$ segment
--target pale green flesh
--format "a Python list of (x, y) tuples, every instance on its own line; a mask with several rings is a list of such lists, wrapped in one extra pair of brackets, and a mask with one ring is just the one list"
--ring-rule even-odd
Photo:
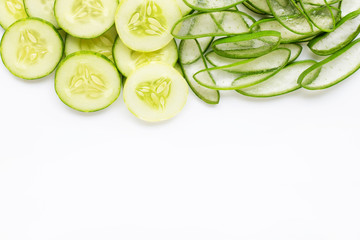
[(67, 36), (65, 46), (65, 55), (69, 55), (75, 52), (82, 51), (91, 51), (99, 53), (105, 56), (111, 60), (112, 62), (113, 60), (112, 51), (115, 40), (117, 36), (117, 33), (115, 27), (113, 27), (100, 36), (96, 38), (90, 39), (82, 39), (74, 37), (70, 35)]
[(280, 95), (288, 93), (300, 88), (301, 86), (297, 81), (300, 74), (308, 68), (315, 64), (317, 62), (310, 60), (306, 60), (308, 61), (297, 62), (287, 66), (275, 75), (265, 81), (250, 87), (244, 88), (237, 90), (240, 93), (247, 96), (256, 97), (271, 97)]
[(6, 29), (12, 24), (18, 20), (21, 19), (26, 18), (27, 16), (22, 0), (0, 0), (0, 26)]
[(183, 16), (184, 16), (190, 13), (193, 9), (186, 5), (183, 0), (176, 0), (177, 3), (180, 9)]
[(114, 59), (117, 66), (119, 70), (124, 76), (128, 76), (138, 68), (151, 62), (164, 62), (172, 66), (176, 63), (178, 59), (178, 55), (177, 48), (175, 41), (172, 41), (167, 45), (163, 48), (153, 52), (140, 52), (129, 49), (121, 40), (122, 39), (118, 38), (115, 43), (113, 51)]
[(246, 0), (218, 0), (214, 1), (212, 0), (200, 0), (202, 1), (196, 0), (184, 0), (185, 2), (193, 8), (199, 10), (207, 11), (222, 10), (230, 8), (244, 1)]
[(124, 100), (129, 110), (136, 116), (142, 120), (152, 122), (163, 121), (171, 118), (178, 114), (184, 106), (187, 100), (188, 94), (188, 87), (185, 80), (178, 71), (171, 66), (160, 62), (158, 63), (150, 63), (139, 68), (128, 77), (124, 87)]
[(289, 62), (292, 62), (296, 60), (300, 55), (303, 49), (301, 45), (299, 44), (281, 44), (280, 43), (279, 48), (285, 48), (290, 50), (291, 52), (291, 53), (290, 57)]
[[(200, 57), (201, 59), (201, 54), (207, 50), (213, 39), (212, 37), (206, 37), (204, 38), (200, 38), (195, 41), (194, 39), (190, 39), (182, 40), (179, 47), (179, 53), (181, 57), (182, 64), (190, 64), (196, 62)], [(199, 50), (198, 52), (198, 47), (196, 43), (197, 40), (200, 45), (201, 49), (201, 53)]]
[(62, 38), (52, 25), (47, 22), (37, 19), (28, 18), (19, 21), (12, 25), (5, 33), (1, 42), (0, 50), (2, 59), (6, 67), (15, 75), (25, 79), (35, 79), (43, 77), (51, 73), (57, 65), (61, 59), (63, 51), (63, 45)]
[(258, 9), (262, 12), (269, 14), (271, 13), (271, 11), (266, 1), (267, 0), (248, 0), (247, 2), (253, 6), (254, 8)]
[(59, 28), (59, 27), (54, 14), (54, 6), (55, 0), (24, 0), (25, 9), (27, 13), (30, 17), (35, 17), (43, 19), (49, 22), (54, 25), (55, 28)]
[(112, 104), (119, 96), (121, 87), (121, 79), (116, 68), (111, 61), (99, 54), (84, 51), (69, 55), (60, 65), (56, 72), (55, 81), (55, 89), (59, 97), (65, 104), (78, 111), (89, 112), (97, 111), (105, 108)]
[[(333, 55), (315, 65), (300, 76), (299, 81), (303, 87), (311, 90), (315, 90), (327, 88), (332, 86), (340, 82), (345, 79), (359, 69), (360, 65), (360, 58), (358, 57), (360, 54), (360, 41), (359, 39), (354, 42), (343, 49), (337, 52)], [(318, 72), (316, 71), (321, 71), (315, 74), (318, 76), (314, 79), (313, 78), (314, 72)]]
[(116, 0), (56, 0), (54, 7), (55, 16), (58, 23), (61, 28), (72, 36), (80, 38), (94, 38), (99, 36), (106, 32), (114, 23), (114, 18), (116, 9), (118, 5), (118, 1)]
[(182, 16), (179, 6), (175, 0), (122, 0), (120, 3), (115, 16), (115, 22), (118, 34), (124, 44), (132, 50), (144, 52), (151, 52), (156, 51), (166, 46), (173, 38), (170, 32), (173, 26)]

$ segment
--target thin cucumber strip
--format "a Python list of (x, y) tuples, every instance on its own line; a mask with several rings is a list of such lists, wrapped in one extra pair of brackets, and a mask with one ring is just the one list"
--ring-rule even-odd
[(113, 60), (112, 51), (115, 40), (117, 36), (117, 33), (115, 27), (112, 27), (106, 32), (100, 36), (96, 38), (90, 39), (82, 39), (74, 37), (70, 35), (67, 35), (65, 45), (65, 55), (69, 55), (75, 52), (82, 51), (91, 51), (99, 53), (105, 56), (111, 60), (112, 62)]
[(94, 38), (100, 36), (113, 26), (114, 22), (115, 12), (118, 4), (118, 0), (99, 0), (93, 1), (71, 0), (56, 0), (55, 2), (54, 9), (55, 17), (61, 29), (62, 29), (71, 35), (75, 37), (82, 38)]
[(55, 28), (59, 29), (59, 26), (56, 20), (54, 13), (54, 6), (55, 0), (24, 0), (24, 4), (26, 13), (31, 17), (35, 17), (43, 19), (49, 22), (54, 25)]
[(219, 55), (213, 51), (212, 50), (208, 52), (205, 55), (206, 60), (213, 66), (216, 67), (224, 66), (233, 64), (237, 63), (241, 61), (240, 59), (237, 59), (225, 57)]
[(305, 13), (315, 26), (321, 30), (322, 31), (327, 32), (331, 32), (335, 28), (336, 20), (333, 10), (326, 2), (325, 0), (301, 0), (299, 1)]
[(192, 11), (193, 11), (193, 9), (186, 5), (184, 1), (182, 0), (176, 0), (177, 3), (180, 9), (183, 16), (187, 15), (188, 14)]
[(63, 103), (76, 110), (84, 112), (92, 112), (101, 110), (111, 105), (119, 96), (121, 89), (121, 78), (114, 64), (109, 59), (98, 53), (87, 51), (82, 51), (71, 54), (64, 59), (59, 66), (56, 72), (55, 79), (55, 89), (57, 94)]
[(296, 60), (300, 55), (303, 49), (301, 45), (299, 44), (281, 44), (280, 43), (279, 48), (285, 48), (290, 50), (291, 52), (291, 54), (288, 62), (290, 63)]
[(249, 0), (245, 3), (251, 4), (250, 5), (256, 9), (260, 10), (259, 11), (269, 15), (271, 14), (271, 11), (268, 4), (266, 0)]
[[(220, 67), (215, 67), (201, 70), (194, 75), (194, 79), (200, 84), (206, 87), (217, 90), (235, 90), (241, 88), (250, 86), (261, 82), (272, 76), (282, 69), (288, 62), (291, 52), (287, 49), (278, 49), (268, 54), (252, 60), (246, 60), (233, 64)], [(203, 81), (205, 75), (211, 75), (215, 82)]]
[[(360, 54), (360, 39), (356, 40), (342, 49), (338, 51), (329, 57), (307, 69), (299, 78), (299, 83), (305, 88), (311, 90), (318, 90), (328, 88), (342, 81), (357, 71), (360, 67), (360, 58), (358, 57)], [(314, 80), (313, 75), (318, 75)]]
[(215, 0), (217, 1), (211, 0), (200, 0), (202, 1), (196, 0), (184, 0), (185, 3), (193, 9), (200, 11), (219, 11), (231, 8), (232, 7), (245, 1), (246, 0)]
[(308, 46), (315, 54), (324, 56), (332, 54), (341, 49), (355, 39), (359, 35), (360, 31), (360, 10), (358, 10), (349, 14), (342, 19), (337, 25), (334, 31), (318, 37), (314, 39), (309, 42)]
[(341, 14), (343, 17), (347, 15), (352, 12), (357, 11), (359, 8), (360, 10), (360, 1), (348, 0), (342, 0), (341, 5)]
[(294, 0), (266, 0), (269, 6), (273, 15), (279, 22), (281, 24), (286, 28), (291, 31), (298, 34), (308, 34), (312, 32), (313, 28), (312, 23), (308, 20), (306, 16)]
[(124, 87), (124, 101), (130, 111), (136, 116), (144, 121), (155, 122), (167, 120), (173, 117), (179, 113), (185, 105), (188, 97), (188, 86), (182, 75), (175, 69), (171, 66), (161, 62), (152, 62), (139, 68), (128, 77)]
[(229, 62), (229, 61), (220, 56), (220, 58), (216, 56), (207, 57), (208, 59), (213, 58), (210, 62), (216, 66), (213, 70), (218, 69), (229, 72), (235, 73), (239, 73), (245, 75), (255, 74), (269, 72), (277, 69), (285, 64), (286, 65), (288, 63), (291, 53), (289, 49), (277, 49), (265, 55), (256, 58), (243, 60), (237, 59), (237, 61), (228, 65), (216, 65), (222, 62), (220, 61)]
[(10, 26), (3, 35), (0, 45), (0, 53), (4, 64), (12, 74), (21, 78), (30, 80), (44, 77), (50, 74), (56, 67), (62, 58), (64, 46), (62, 38), (52, 24), (44, 20), (36, 18), (28, 18), (19, 20)]
[[(179, 64), (182, 69), (184, 76), (195, 95), (199, 97), (203, 101), (209, 104), (218, 104), (220, 100), (220, 95), (219, 91), (207, 88), (197, 83), (193, 77), (194, 74), (199, 71), (208, 67), (206, 61), (203, 57), (200, 44), (196, 45), (199, 47), (196, 49), (194, 49), (194, 54), (202, 56), (196, 61), (190, 64), (184, 64), (181, 53), (183, 52), (182, 47), (185, 46), (180, 44), (179, 54)], [(203, 77), (206, 78), (206, 81), (213, 82), (212, 75), (208, 75)], [(196, 42), (198, 40), (190, 40)]]
[(219, 39), (213, 42), (212, 47), (213, 49), (218, 55), (231, 58), (253, 58), (258, 57), (270, 52), (278, 46), (280, 42), (281, 36), (280, 32), (272, 31), (264, 31), (248, 34), (241, 34), (236, 36)]
[[(172, 30), (173, 36), (179, 39), (192, 39), (204, 37), (227, 36), (231, 35), (235, 35), (243, 33), (248, 33), (249, 31), (248, 21), (256, 21), (253, 18), (246, 14), (238, 11), (221, 11), (223, 12), (201, 13), (193, 14), (185, 17), (178, 21), (174, 26)], [(196, 24), (197, 27), (192, 26)]]
[(163, 62), (168, 64), (174, 66), (178, 59), (178, 53), (176, 44), (174, 40), (167, 45), (163, 48), (153, 52), (140, 52), (130, 49), (122, 42), (120, 38), (117, 38), (113, 50), (113, 55), (117, 66), (119, 70), (123, 75), (127, 77), (131, 75), (134, 71), (143, 65), (145, 65), (151, 62)]
[[(182, 40), (181, 41), (179, 45), (179, 50), (182, 57), (182, 63), (186, 65), (196, 62), (201, 56), (202, 52), (206, 52), (210, 45), (213, 39), (212, 37), (203, 37), (205, 38), (200, 38), (195, 41), (194, 39), (190, 39)], [(198, 42), (201, 48), (201, 52), (198, 51), (198, 46), (196, 42), (197, 41)]]
[(282, 25), (274, 18), (271, 18), (267, 19), (263, 19), (258, 21), (252, 25), (252, 31), (276, 31), (281, 33), (281, 43), (295, 43), (307, 38), (311, 37), (314, 35), (321, 33), (321, 31), (317, 29), (315, 30), (310, 34), (309, 35), (297, 34), (289, 30)]
[(122, 0), (118, 7), (115, 18), (115, 22), (118, 34), (124, 44), (131, 49), (142, 52), (151, 52), (156, 51), (166, 46), (173, 38), (170, 32), (175, 23), (182, 18), (182, 14), (176, 0)]
[(24, 5), (22, 0), (0, 0), (0, 26), (5, 30), (11, 25), (15, 22), (20, 19), (27, 18), (27, 15), (25, 10)]
[(297, 81), (299, 76), (307, 69), (317, 63), (316, 61), (310, 60), (306, 60), (304, 61), (296, 62), (291, 64), (287, 66), (275, 75), (265, 81), (250, 87), (240, 89), (236, 91), (244, 95), (252, 97), (272, 97), (281, 95), (289, 93), (301, 88), (301, 85)]

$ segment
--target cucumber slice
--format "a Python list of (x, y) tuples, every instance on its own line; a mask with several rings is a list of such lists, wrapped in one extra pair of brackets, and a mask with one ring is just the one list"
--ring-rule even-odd
[(228, 11), (215, 12), (209, 13), (199, 13), (190, 15), (183, 18), (176, 23), (172, 30), (172, 34), (177, 38), (182, 39), (192, 39), (206, 37), (224, 36), (235, 35), (249, 32), (249, 21), (251, 24), (256, 21), (247, 14), (237, 11), (228, 10)]
[[(356, 40), (344, 48), (338, 51), (329, 57), (307, 69), (299, 78), (299, 83), (305, 88), (311, 90), (318, 90), (328, 88), (342, 81), (351, 75), (355, 72), (360, 68), (360, 58), (358, 57), (360, 54), (360, 39)], [(317, 75), (315, 79), (312, 76)]]
[(188, 93), (188, 86), (185, 80), (178, 71), (169, 65), (159, 62), (155, 63), (153, 62), (146, 65), (144, 65), (131, 74), (127, 80), (124, 87), (124, 100), (129, 110), (137, 117), (145, 121), (154, 122), (163, 121), (171, 118), (178, 114), (186, 104)]
[(325, 55), (330, 55), (341, 49), (355, 39), (360, 32), (360, 10), (358, 10), (345, 16), (337, 25), (334, 31), (318, 37), (310, 41), (308, 45), (311, 51), (318, 55), (327, 56)]
[(183, 0), (176, 0), (177, 3), (180, 9), (183, 16), (184, 16), (190, 13), (193, 9), (189, 7), (189, 6), (185, 4)]
[[(291, 52), (287, 49), (277, 49), (263, 56), (253, 59), (245, 60), (229, 65), (201, 70), (194, 75), (194, 79), (202, 86), (217, 90), (233, 90), (254, 85), (263, 81), (274, 75), (282, 69), (288, 62)], [(211, 81), (203, 82), (207, 74), (213, 76), (214, 82), (209, 82)]]
[(243, 34), (232, 37), (230, 37), (219, 39), (213, 42), (212, 47), (213, 49), (218, 55), (230, 58), (253, 58), (258, 57), (270, 52), (278, 46), (280, 42), (281, 36), (280, 32), (270, 31), (264, 31), (248, 34)]
[(116, 9), (118, 4), (118, 0), (55, 0), (54, 10), (56, 19), (60, 27), (72, 36), (80, 38), (94, 38), (99, 36), (106, 32), (114, 23), (114, 18)]
[(211, 0), (200, 0), (202, 1), (196, 0), (184, 0), (185, 3), (192, 8), (199, 11), (216, 11), (228, 9), (246, 0), (215, 0), (217, 1)]
[(360, 1), (348, 0), (342, 0), (341, 3), (341, 15), (344, 16), (348, 15), (350, 13), (359, 9), (360, 9)]
[(99, 53), (105, 56), (111, 60), (112, 62), (113, 60), (112, 51), (115, 40), (117, 36), (116, 28), (112, 27), (106, 32), (100, 36), (96, 38), (90, 39), (82, 39), (74, 37), (70, 35), (67, 36), (65, 44), (65, 55), (69, 55), (75, 52), (82, 51), (91, 51)]
[[(209, 104), (218, 104), (220, 100), (220, 96), (219, 91), (207, 88), (197, 83), (193, 77), (195, 73), (199, 71), (208, 67), (202, 51), (202, 47), (198, 41), (199, 40), (181, 40), (184, 41), (194, 41), (197, 47), (193, 49), (195, 55), (201, 57), (193, 63), (192, 61), (190, 65), (185, 63), (188, 62), (188, 57), (185, 56), (184, 60), (182, 53), (187, 52), (187, 50), (182, 49), (186, 46), (184, 44), (180, 44), (179, 51), (179, 62), (184, 74), (184, 76), (190, 87), (195, 94), (199, 98), (203, 101)], [(209, 81), (214, 82), (211, 75), (207, 75), (205, 81)]]
[(300, 55), (303, 49), (301, 45), (299, 44), (281, 44), (280, 43), (279, 48), (285, 48), (290, 50), (291, 51), (290, 60), (289, 58), (289, 63), (295, 61)]
[(252, 97), (272, 97), (282, 95), (296, 90), (302, 87), (297, 81), (300, 74), (310, 67), (314, 65), (317, 61), (309, 60), (304, 60), (306, 61), (297, 62), (290, 64), (275, 75), (267, 80), (263, 82), (247, 88), (243, 88), (236, 91), (244, 95)]
[(60, 99), (68, 106), (76, 110), (84, 112), (92, 112), (101, 110), (112, 104), (119, 96), (121, 89), (121, 78), (114, 64), (107, 58), (100, 54), (88, 51), (82, 51), (71, 54), (64, 59), (59, 66), (56, 72), (55, 79), (55, 90)]
[(254, 7), (250, 2), (246, 1), (241, 3), (248, 9), (253, 12), (257, 14), (268, 14)]
[(298, 34), (310, 34), (313, 30), (312, 23), (308, 20), (306, 16), (294, 0), (266, 0), (274, 16), (279, 22), (281, 24), (286, 28), (291, 31)]
[(265, 14), (269, 14), (270, 16), (271, 12), (271, 11), (266, 0), (249, 0), (246, 2), (252, 6), (252, 7)]
[[(205, 38), (200, 38), (196, 40), (196, 41), (192, 39), (182, 40), (179, 47), (180, 52), (182, 60), (182, 64), (186, 64), (185, 65), (193, 63), (200, 59), (203, 52), (206, 52), (210, 45), (213, 39), (212, 37), (203, 37)], [(202, 52), (198, 51), (198, 46), (196, 42), (197, 41), (199, 44)]]
[(306, 35), (301, 34), (297, 34), (289, 30), (282, 25), (274, 18), (270, 18), (268, 19), (263, 19), (258, 21), (251, 26), (253, 32), (254, 31), (276, 31), (281, 33), (281, 43), (295, 43), (311, 37), (320, 33), (322, 32), (320, 30), (315, 28), (313, 32)]
[(138, 68), (145, 64), (147, 64), (151, 62), (158, 61), (164, 62), (172, 66), (174, 66), (178, 59), (178, 53), (176, 44), (174, 40), (169, 43), (163, 48), (159, 50), (152, 52), (140, 52), (129, 49), (121, 40), (120, 38), (117, 38), (113, 49), (113, 53), (116, 64), (119, 70), (123, 75), (127, 77)]
[(0, 0), (0, 26), (5, 30), (11, 25), (15, 22), (20, 19), (26, 18), (27, 17), (22, 0)]
[(60, 35), (52, 25), (46, 21), (34, 18), (28, 18), (19, 20), (8, 28), (4, 34), (0, 46), (0, 53), (4, 64), (13, 75), (29, 80), (33, 79), (37, 79), (48, 75), (53, 71), (60, 61), (63, 53), (63, 43), (62, 38)]
[(299, 1), (301, 5), (301, 6), (305, 13), (315, 26), (321, 30), (322, 31), (327, 32), (331, 32), (335, 28), (336, 20), (333, 10), (327, 3), (326, 0), (301, 0)]
[(122, 0), (119, 5), (115, 19), (116, 27), (122, 42), (130, 48), (136, 51), (147, 52), (151, 52), (156, 51), (166, 46), (173, 38), (170, 33), (170, 31), (173, 26), (182, 16), (180, 9), (175, 0)]
[(35, 17), (40, 18), (49, 22), (54, 25), (54, 27), (58, 29), (59, 27), (54, 14), (54, 6), (55, 0), (24, 0), (24, 4), (26, 13), (31, 17)]

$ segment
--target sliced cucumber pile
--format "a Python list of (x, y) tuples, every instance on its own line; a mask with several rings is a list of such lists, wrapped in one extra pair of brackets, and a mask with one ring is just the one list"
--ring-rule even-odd
[[(112, 104), (119, 96), (124, 75), (124, 100), (129, 110), (142, 120), (153, 122), (172, 118), (184, 107), (188, 94), (188, 86), (203, 101), (209, 104), (219, 104), (221, 91), (233, 90), (245, 96), (254, 97), (273, 97), (289, 93), (299, 89), (314, 90), (326, 89), (344, 80), (360, 68), (360, 38), (360, 4), (348, 0), (75, 0), (0, 0), (0, 24), (5, 30), (0, 45), (0, 52), (3, 63), (12, 74), (24, 79), (37, 79), (47, 76), (57, 68), (55, 78), (55, 89), (60, 99), (67, 105), (79, 111), (90, 112), (101, 110)], [(310, 50), (322, 60), (304, 59), (302, 52), (304, 47)]]

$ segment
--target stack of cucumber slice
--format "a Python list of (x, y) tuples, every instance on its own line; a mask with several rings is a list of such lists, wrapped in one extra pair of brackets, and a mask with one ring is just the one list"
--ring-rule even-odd
[[(0, 43), (0, 52), (3, 63), (13, 75), (30, 80), (44, 77), (55, 71), (55, 90), (60, 99), (71, 108), (85, 112), (98, 111), (111, 105), (118, 97), (124, 81), (124, 101), (131, 112), (141, 119), (152, 122), (166, 120), (176, 115), (184, 106), (187, 100), (189, 86), (198, 97), (208, 104), (219, 104), (220, 91), (232, 90), (249, 97), (271, 97), (285, 94), (301, 88), (312, 90), (324, 89), (341, 82), (360, 68), (360, 40), (355, 40), (360, 32), (360, 9), (350, 9), (349, 0), (126, 0), (0, 0), (0, 25), (6, 30)], [(300, 56), (304, 46), (309, 48), (314, 54), (325, 57), (319, 63), (311, 59), (295, 60)]]

